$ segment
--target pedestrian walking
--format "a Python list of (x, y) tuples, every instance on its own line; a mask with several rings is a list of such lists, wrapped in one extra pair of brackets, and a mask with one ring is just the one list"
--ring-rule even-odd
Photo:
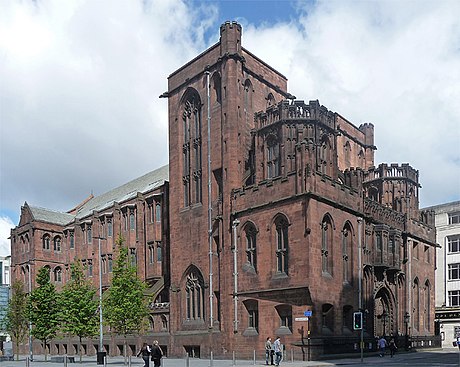
[[(267, 337), (265, 345), (265, 351), (266, 361), (266, 365), (274, 365), (274, 352), (272, 343), (270, 337)], [(270, 364), (269, 362), (270, 360)]]
[(151, 353), (151, 359), (154, 363), (154, 366), (152, 367), (160, 367), (161, 363), (161, 359), (163, 356), (163, 352), (157, 340), (156, 339), (153, 343)]
[(279, 366), (282, 356), (281, 346), (280, 337), (278, 336), (275, 341), (273, 345), (275, 354), (275, 365), (278, 366)]
[(393, 357), (397, 350), (397, 348), (394, 338), (391, 338), (389, 343), (389, 347), (391, 359)]
[(380, 357), (384, 357), (385, 353), (385, 349), (387, 345), (387, 343), (386, 339), (382, 336), (378, 341), (378, 347), (380, 352), (379, 355)]
[(144, 366), (142, 367), (149, 367), (149, 359), (151, 352), (151, 350), (147, 343), (143, 343), (143, 345), (138, 354), (137, 353), (137, 357), (142, 356), (143, 362), (144, 360)]

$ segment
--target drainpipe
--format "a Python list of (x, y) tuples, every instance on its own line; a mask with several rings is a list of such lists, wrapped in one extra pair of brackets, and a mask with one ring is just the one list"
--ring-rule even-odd
[(240, 223), (238, 219), (234, 219), (232, 224), (233, 232), (233, 246), (234, 268), (234, 322), (234, 333), (238, 333), (238, 298), (237, 294), (238, 290), (238, 278), (237, 249), (237, 227)]
[(207, 106), (207, 153), (208, 173), (207, 171), (208, 179), (208, 231), (209, 253), (209, 291), (210, 313), (210, 323), (209, 328), (213, 329), (214, 324), (213, 307), (213, 257), (212, 234), (212, 201), (211, 178), (211, 131), (210, 124), (211, 126), (210, 107), (210, 71), (205, 71), (206, 78)]

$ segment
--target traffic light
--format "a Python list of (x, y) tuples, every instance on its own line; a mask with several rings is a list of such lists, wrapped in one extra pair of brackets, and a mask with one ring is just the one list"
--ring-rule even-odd
[(354, 330), (362, 330), (363, 326), (363, 316), (362, 312), (354, 312), (353, 315), (353, 326)]

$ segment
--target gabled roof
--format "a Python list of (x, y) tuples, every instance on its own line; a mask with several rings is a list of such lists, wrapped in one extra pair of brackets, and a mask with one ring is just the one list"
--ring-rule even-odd
[(66, 225), (74, 219), (74, 216), (70, 214), (54, 211), (48, 209), (37, 207), (29, 206), (30, 211), (33, 219), (37, 221), (41, 221), (49, 223), (53, 223), (61, 225)]
[(166, 165), (157, 169), (131, 181), (104, 194), (95, 197), (89, 200), (79, 208), (76, 214), (76, 218), (80, 219), (89, 215), (94, 211), (99, 211), (109, 207), (115, 202), (121, 203), (130, 199), (136, 197), (137, 193), (145, 193), (163, 185), (165, 181), (169, 181), (169, 165)]
[(110, 191), (99, 196), (93, 197), (79, 205), (76, 213), (69, 214), (39, 207), (34, 207), (24, 203), (29, 209), (33, 219), (34, 220), (63, 225), (67, 225), (76, 219), (80, 219), (90, 215), (95, 211), (99, 211), (111, 207), (115, 202), (122, 203), (136, 197), (138, 193), (144, 194), (161, 186), (167, 181), (169, 181), (169, 164), (159, 168)]

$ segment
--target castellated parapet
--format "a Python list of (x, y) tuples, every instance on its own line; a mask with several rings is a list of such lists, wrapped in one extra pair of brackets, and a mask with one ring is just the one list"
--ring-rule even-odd
[(236, 22), (226, 22), (220, 26), (220, 32), (221, 40), (220, 38), (221, 55), (224, 55), (226, 53), (233, 54), (237, 53), (241, 53), (241, 42), (242, 30), (241, 25)]

